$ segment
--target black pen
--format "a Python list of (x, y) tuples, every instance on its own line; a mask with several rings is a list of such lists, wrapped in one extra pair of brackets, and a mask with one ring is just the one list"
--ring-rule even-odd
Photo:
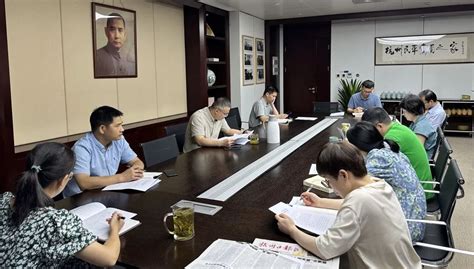
[(154, 176), (153, 175), (153, 179), (156, 179), (160, 177), (161, 175), (162, 174)]

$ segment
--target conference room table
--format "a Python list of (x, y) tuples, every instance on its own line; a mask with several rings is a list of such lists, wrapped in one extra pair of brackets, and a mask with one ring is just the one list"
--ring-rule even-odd
[[(147, 168), (147, 171), (162, 171), (166, 169), (174, 169), (178, 175), (173, 177), (161, 176), (161, 182), (146, 192), (128, 191), (87, 191), (57, 202), (55, 207), (70, 209), (92, 202), (100, 202), (106, 206), (117, 208), (137, 213), (136, 219), (142, 224), (121, 236), (121, 252), (119, 258), (120, 264), (141, 268), (183, 268), (195, 259), (215, 240), (222, 239), (250, 242), (257, 238), (289, 242), (294, 242), (289, 236), (279, 231), (273, 214), (268, 208), (280, 202), (289, 202), (293, 196), (298, 196), (307, 189), (303, 185), (303, 180), (307, 178), (311, 164), (316, 162), (316, 158), (322, 146), (329, 141), (329, 136), (340, 136), (337, 128), (344, 122), (354, 123), (354, 119), (346, 116), (322, 131), (293, 152), (284, 159), (225, 201), (220, 201), (196, 198), (202, 193), (289, 140), (320, 121), (322, 117), (315, 121), (294, 121), (288, 124), (280, 124), (280, 144), (268, 144), (265, 138), (261, 138), (258, 145), (247, 144), (238, 149), (202, 148), (186, 153), (158, 165)], [(224, 207), (214, 215), (195, 214), (195, 237), (187, 241), (177, 241), (164, 229), (163, 218), (166, 213), (171, 212), (170, 206), (183, 199), (220, 206)], [(342, 255), (340, 268), (349, 268), (346, 255)], [(327, 197), (324, 193), (316, 192), (317, 194)]]

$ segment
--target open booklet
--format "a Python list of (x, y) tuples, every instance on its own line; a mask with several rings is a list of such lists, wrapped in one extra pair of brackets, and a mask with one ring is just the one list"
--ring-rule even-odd
[(258, 239), (252, 244), (245, 242), (240, 242), (221, 239), (217, 239), (195, 260), (184, 268), (190, 269), (215, 268), (278, 268), (307, 269), (305, 268), (323, 269), (334, 269), (339, 267), (339, 258), (326, 261), (321, 260), (313, 256), (315, 258), (301, 257), (296, 257), (289, 253), (285, 253), (266, 247), (258, 247), (258, 245), (265, 245), (266, 243), (273, 244), (272, 242), (280, 243), (288, 245), (296, 245), (287, 243), (267, 240)]
[(158, 177), (163, 173), (159, 172), (144, 172), (144, 176), (141, 179), (133, 181), (118, 183), (107, 186), (106, 187), (102, 189), (102, 191), (119, 190), (129, 189), (141, 191), (145, 192), (147, 190), (161, 181)]
[(249, 141), (249, 136), (253, 133), (253, 129), (252, 131), (248, 131), (245, 133), (239, 134), (235, 134), (232, 136), (225, 136), (218, 139), (221, 140), (225, 139), (230, 138), (234, 139), (234, 144), (239, 145), (244, 145), (248, 143)]
[(114, 208), (107, 208), (101, 203), (97, 202), (93, 202), (70, 210), (70, 212), (78, 216), (83, 222), (83, 226), (95, 235), (102, 241), (106, 241), (109, 236), (109, 225), (107, 219), (111, 217), (114, 212), (118, 212), (122, 216), (124, 217), (124, 225), (118, 234), (121, 235), (130, 230), (134, 228), (141, 223), (137, 220), (131, 219), (138, 214)]
[(269, 208), (269, 210), (276, 214), (284, 213), (290, 217), (295, 223), (295, 225), (305, 230), (313, 233), (319, 235), (324, 234), (329, 228), (333, 226), (336, 218), (337, 212), (336, 210), (320, 208), (311, 207), (309, 206), (291, 205), (281, 202)]

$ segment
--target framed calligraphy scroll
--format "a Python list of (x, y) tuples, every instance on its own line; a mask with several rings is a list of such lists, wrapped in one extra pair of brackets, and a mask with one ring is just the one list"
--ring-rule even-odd
[(434, 64), (459, 63), (474, 63), (474, 33), (459, 33), (457, 34), (447, 34), (427, 35), (411, 36), (389, 37), (379, 37), (375, 38), (375, 65), (379, 65)]

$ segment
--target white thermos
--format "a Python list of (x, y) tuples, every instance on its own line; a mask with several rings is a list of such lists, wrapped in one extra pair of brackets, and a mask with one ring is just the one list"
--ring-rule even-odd
[(271, 114), (267, 125), (267, 143), (280, 143), (280, 133), (278, 120), (276, 116)]

